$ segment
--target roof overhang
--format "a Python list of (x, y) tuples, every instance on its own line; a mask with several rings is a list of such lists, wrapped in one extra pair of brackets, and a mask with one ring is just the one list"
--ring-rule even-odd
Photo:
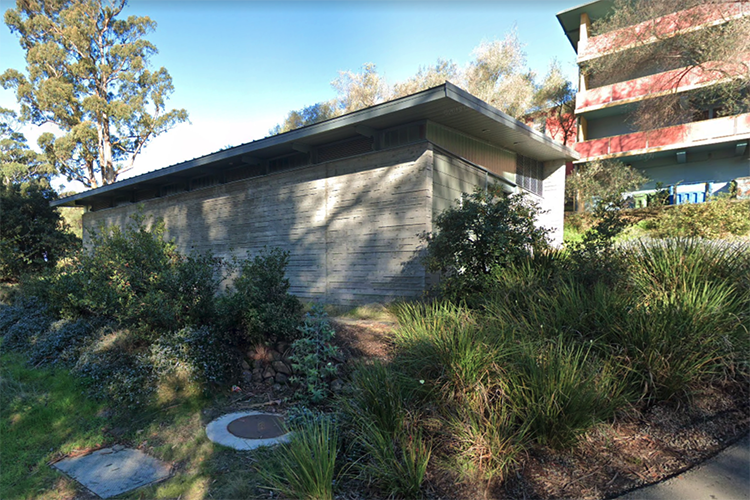
[(614, 0), (596, 0), (568, 10), (563, 11), (557, 14), (557, 18), (573, 48), (577, 52), (578, 43), (580, 39), (580, 24), (581, 14), (587, 13), (592, 21), (600, 19), (610, 13), (614, 4)]
[(312, 125), (231, 148), (57, 200), (52, 205), (85, 205), (98, 198), (106, 198), (130, 192), (141, 186), (167, 183), (171, 178), (178, 179), (210, 173), (246, 158), (268, 159), (296, 151), (351, 138), (361, 134), (363, 130), (383, 130), (407, 123), (426, 120), (450, 127), (502, 148), (543, 161), (562, 159), (575, 161), (579, 156), (575, 151), (536, 131), (454, 85), (447, 82), (443, 85)]

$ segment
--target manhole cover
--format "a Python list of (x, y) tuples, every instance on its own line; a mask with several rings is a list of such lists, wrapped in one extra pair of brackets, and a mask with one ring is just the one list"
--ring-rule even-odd
[(227, 426), (227, 430), (234, 436), (245, 439), (266, 439), (280, 436), (286, 433), (283, 424), (283, 419), (275, 415), (261, 414), (251, 415), (239, 418), (230, 422)]

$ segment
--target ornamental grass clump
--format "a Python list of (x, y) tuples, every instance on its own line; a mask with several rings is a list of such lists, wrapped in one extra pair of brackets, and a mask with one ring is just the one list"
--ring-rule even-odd
[(278, 447), (271, 456), (270, 462), (257, 469), (267, 488), (278, 492), (288, 498), (316, 500), (332, 500), (334, 492), (334, 481), (336, 477), (336, 462), (339, 450), (339, 436), (335, 423), (328, 417), (308, 421), (298, 426), (290, 426), (291, 437), (289, 442)]
[(373, 482), (386, 495), (407, 498), (414, 498), (420, 495), (432, 451), (431, 441), (423, 432), (416, 402), (420, 400), (419, 390), (421, 385), (381, 362), (377, 361), (371, 364), (362, 365), (353, 373), (350, 392), (342, 401), (342, 409), (350, 424), (355, 446), (361, 455), (355, 467), (363, 478)]

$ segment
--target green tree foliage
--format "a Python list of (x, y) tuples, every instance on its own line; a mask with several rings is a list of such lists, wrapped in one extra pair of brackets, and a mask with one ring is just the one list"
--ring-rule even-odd
[(575, 200), (579, 208), (593, 208), (597, 199), (608, 199), (619, 198), (624, 192), (636, 190), (645, 183), (648, 179), (632, 167), (617, 160), (596, 160), (580, 166), (566, 179), (566, 197)]
[(57, 197), (54, 191), (37, 183), (31, 183), (24, 186), (2, 182), (0, 186), (0, 282), (9, 281), (16, 281), (25, 273), (33, 273), (54, 266), (58, 259), (75, 246), (78, 240), (67, 231), (60, 215), (49, 203)]
[[(581, 69), (593, 78), (592, 85), (597, 86), (633, 78), (646, 68), (657, 68), (661, 70), (675, 70), (668, 79), (654, 80), (652, 91), (662, 93), (660, 97), (641, 101), (630, 117), (638, 129), (653, 129), (688, 122), (705, 115), (709, 108), (719, 108), (719, 115), (732, 115), (750, 110), (750, 67), (746, 56), (750, 48), (750, 18), (733, 16), (728, 7), (732, 4), (723, 0), (615, 0), (610, 15), (593, 23), (592, 27), (594, 34), (612, 33), (612, 46), (630, 46), (628, 50), (614, 52), (586, 63)], [(677, 87), (690, 75), (697, 73), (718, 80), (723, 80), (722, 84), (695, 88), (687, 92), (676, 92)], [(663, 16), (671, 16), (671, 26), (683, 32), (678, 36), (673, 36), (674, 30), (664, 30), (665, 23), (646, 23)], [(689, 28), (705, 23), (706, 17), (718, 19), (719, 23), (697, 30)], [(622, 29), (640, 24), (639, 30)]]
[(547, 230), (534, 225), (541, 209), (521, 194), (505, 194), (499, 184), (492, 184), (486, 190), (479, 188), (472, 194), (464, 194), (458, 204), (443, 211), (435, 220), (434, 225), (438, 231), (422, 235), (427, 244), (425, 263), (428, 271), (443, 273), (443, 293), (458, 298), (468, 293), (481, 291), (496, 270), (521, 261), (531, 255), (548, 247)]
[(473, 52), (473, 59), (463, 69), (451, 60), (438, 59), (434, 65), (421, 66), (415, 75), (391, 86), (373, 63), (365, 63), (359, 71), (341, 71), (338, 76), (331, 84), (337, 94), (335, 99), (290, 112), (283, 123), (271, 129), (270, 134), (281, 133), (381, 103), (390, 99), (402, 97), (443, 84), (448, 81), (464, 89), (513, 117), (520, 118), (530, 114), (543, 112), (545, 118), (554, 111), (567, 119), (557, 121), (565, 124), (567, 137), (572, 138), (575, 128), (575, 121), (567, 115), (572, 116), (574, 92), (571, 83), (564, 78), (558, 64), (553, 61), (549, 72), (539, 84), (535, 74), (528, 68), (525, 54), (516, 32), (512, 30), (504, 39), (481, 43)]
[(269, 131), (269, 135), (274, 135), (310, 125), (338, 116), (336, 106), (334, 101), (313, 104), (298, 111), (290, 111), (283, 123), (277, 125)]
[(54, 167), (45, 161), (45, 157), (30, 149), (24, 135), (18, 131), (18, 124), (16, 115), (13, 111), (0, 107), (0, 182), (7, 185), (12, 184), (21, 184), (26, 185), (31, 182), (38, 182), (41, 186), (49, 187), (51, 178), (54, 173)]
[(558, 61), (553, 61), (550, 65), (548, 72), (539, 86), (534, 98), (533, 105), (536, 111), (532, 113), (532, 118), (537, 118), (540, 122), (537, 127), (565, 145), (571, 145), (576, 141), (577, 123), (575, 116), (575, 102), (576, 90), (573, 85), (564, 75)]
[(39, 140), (39, 145), (60, 174), (91, 187), (115, 182), (119, 174), (131, 168), (137, 156), (151, 139), (188, 118), (185, 109), (166, 109), (165, 102), (173, 90), (172, 79), (165, 68), (149, 70), (149, 58), (157, 52), (157, 48), (143, 37), (155, 29), (156, 23), (147, 17), (130, 16), (126, 19), (118, 19), (126, 4), (126, 0), (87, 0), (44, 2), (32, 2), (19, 0), (16, 7), (5, 12), (5, 23), (19, 38), (26, 55), (26, 73), (10, 68), (0, 76), (0, 83), (7, 89), (14, 89), (21, 107), (21, 119), (36, 124), (53, 123), (61, 130), (60, 137), (46, 132)]

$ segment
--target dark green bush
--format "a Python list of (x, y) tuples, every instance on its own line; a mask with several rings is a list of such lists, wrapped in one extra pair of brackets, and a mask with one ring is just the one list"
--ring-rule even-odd
[(38, 336), (43, 334), (54, 320), (42, 302), (33, 298), (21, 298), (12, 306), (4, 306), (0, 311), (0, 334), (4, 338), (0, 347), (3, 351), (28, 351), (34, 344)]
[(288, 292), (290, 284), (285, 275), (289, 259), (289, 253), (278, 248), (264, 250), (252, 259), (248, 258), (240, 262), (238, 275), (231, 290), (222, 298), (220, 308), (223, 321), (228, 329), (239, 325), (245, 339), (252, 343), (273, 339), (278, 340), (292, 340), (298, 337), (298, 327), (301, 321), (303, 307), (299, 300)]
[(22, 186), (17, 184), (7, 184), (0, 182), (0, 246), (0, 282), (17, 281), (24, 273), (36, 273), (53, 266), (60, 258), (80, 244), (79, 240), (68, 231), (60, 215), (49, 203), (58, 197), (53, 190), (33, 183)]
[(156, 372), (161, 376), (173, 373), (179, 370), (185, 370), (191, 380), (197, 381), (206, 389), (236, 380), (240, 366), (239, 352), (228, 337), (207, 326), (195, 328), (188, 327), (178, 331), (163, 335), (158, 341), (151, 345), (149, 361)]
[(484, 291), (492, 280), (491, 275), (496, 268), (504, 268), (548, 247), (547, 230), (536, 226), (535, 221), (541, 212), (537, 206), (520, 194), (506, 195), (499, 184), (492, 184), (485, 190), (480, 188), (470, 195), (464, 194), (460, 202), (437, 216), (434, 223), (437, 232), (422, 235), (427, 244), (425, 263), (427, 270), (442, 273), (441, 291), (444, 296), (455, 299), (462, 298)]
[(63, 316), (72, 319), (92, 317), (106, 318), (128, 327), (149, 338), (154, 338), (177, 327), (206, 325), (213, 321), (215, 316), (215, 298), (221, 278), (221, 261), (208, 254), (183, 256), (176, 251), (174, 243), (164, 240), (165, 227), (162, 221), (157, 221), (148, 229), (143, 214), (137, 214), (123, 227), (114, 226), (103, 228), (91, 235), (90, 249), (80, 251), (48, 279), (49, 297), (53, 309)]

